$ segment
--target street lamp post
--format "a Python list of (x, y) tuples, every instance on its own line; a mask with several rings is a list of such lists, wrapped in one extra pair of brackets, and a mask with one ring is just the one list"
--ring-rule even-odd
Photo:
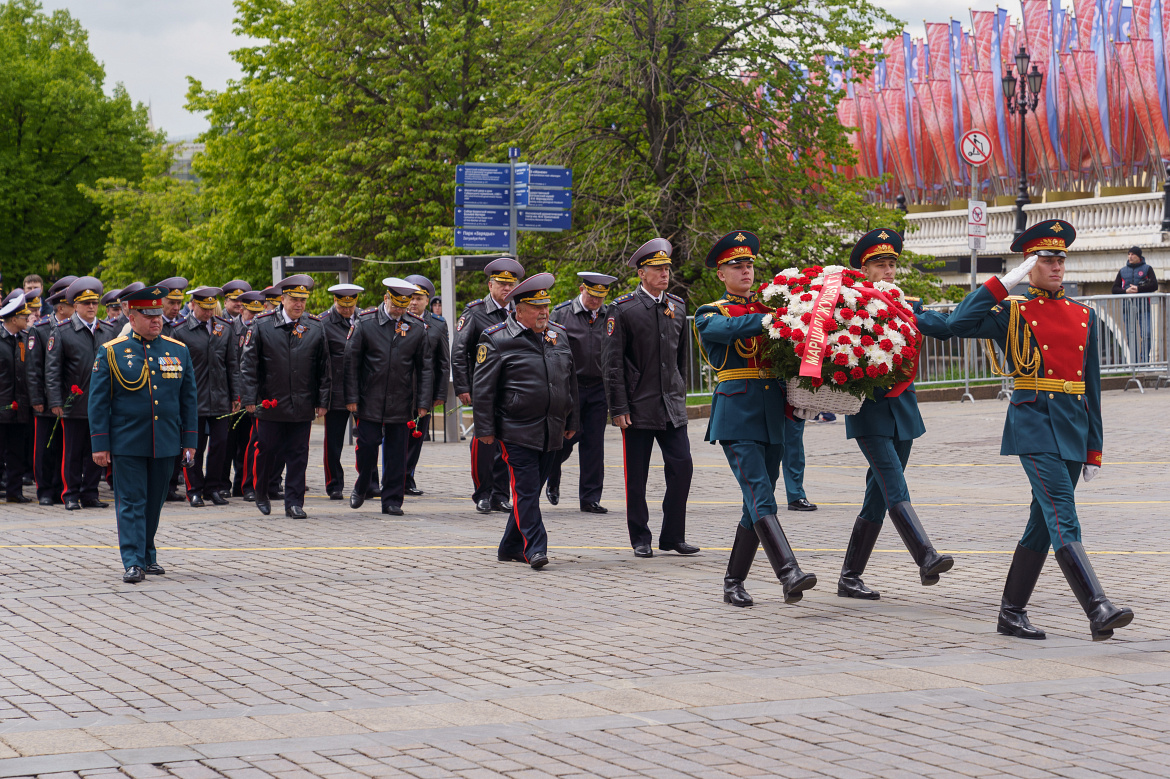
[(1026, 165), (1026, 138), (1025, 119), (1028, 112), (1035, 113), (1039, 100), (1039, 94), (1043, 85), (1043, 75), (1034, 64), (1029, 72), (1030, 56), (1023, 45), (1014, 57), (1018, 76), (1014, 75), (1010, 64), (1001, 80), (1009, 114), (1020, 114), (1019, 179), (1019, 194), (1016, 201), (1016, 216), (1015, 237), (1021, 235), (1026, 230), (1026, 217), (1023, 207), (1031, 202), (1028, 193)]

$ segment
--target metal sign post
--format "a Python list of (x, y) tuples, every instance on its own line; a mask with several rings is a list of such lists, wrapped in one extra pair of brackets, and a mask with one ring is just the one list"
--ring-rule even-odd
[[(971, 165), (970, 178), (971, 183), (968, 204), (968, 243), (971, 250), (970, 267), (970, 284), (972, 293), (977, 289), (977, 267), (979, 250), (986, 250), (988, 220), (987, 203), (980, 200), (980, 173), (979, 168), (990, 160), (993, 148), (989, 137), (983, 130), (973, 129), (962, 135), (959, 146), (960, 154), (967, 163)], [(972, 349), (968, 347), (970, 342), (964, 342), (964, 380), (965, 390), (959, 402), (968, 400), (975, 401), (970, 389)]]

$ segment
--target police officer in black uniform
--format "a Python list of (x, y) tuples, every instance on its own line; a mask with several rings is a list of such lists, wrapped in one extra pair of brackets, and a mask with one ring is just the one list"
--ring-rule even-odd
[(32, 464), (39, 505), (48, 506), (63, 502), (62, 460), (63, 452), (61, 432), (52, 433), (57, 420), (47, 401), (45, 371), (47, 366), (46, 347), (50, 337), (59, 325), (68, 322), (73, 312), (73, 307), (65, 299), (68, 286), (76, 280), (76, 276), (67, 276), (52, 285), (46, 303), (53, 309), (50, 314), (36, 323), (28, 332), (27, 383), (34, 419)]
[(120, 318), (121, 312), (121, 305), (119, 301), (119, 296), (121, 292), (121, 288), (114, 288), (104, 293), (101, 299), (101, 304), (104, 309), (105, 316), (102, 319), (107, 323), (119, 330), (116, 321)]
[(357, 447), (355, 452), (358, 475), (350, 500), (351, 508), (359, 508), (364, 502), (368, 486), (376, 480), (379, 446), (383, 447), (385, 456), (380, 493), (382, 514), (401, 515), (406, 481), (407, 441), (429, 413), (429, 406), (420, 399), (432, 397), (433, 368), (427, 323), (408, 312), (411, 296), (420, 288), (402, 279), (390, 277), (381, 281), (386, 288), (383, 304), (361, 314), (350, 335), (345, 354), (345, 407), (357, 417)]
[(193, 507), (203, 507), (207, 499), (216, 505), (227, 505), (231, 485), (223, 479), (224, 463), (227, 456), (228, 431), (233, 420), (231, 414), (239, 409), (240, 380), (237, 341), (229, 320), (213, 314), (222, 288), (201, 287), (191, 292), (192, 304), (191, 313), (182, 324), (172, 329), (171, 336), (186, 345), (190, 354), (189, 370), (193, 371), (198, 397), (197, 445), (193, 460), (183, 467), (188, 502)]
[(313, 418), (324, 415), (329, 405), (331, 386), (327, 337), (319, 320), (305, 311), (305, 303), (314, 284), (310, 277), (298, 274), (285, 279), (278, 284), (282, 293), (280, 309), (257, 317), (251, 329), (246, 333), (242, 359), (242, 402), (247, 411), (256, 415), (257, 422), (254, 434), (255, 500), (258, 510), (265, 515), (270, 513), (269, 491), (272, 469), (283, 458), (288, 469), (284, 497), (286, 516), (301, 519), (307, 516), (303, 508), (310, 433)]
[(271, 286), (262, 290), (263, 300), (265, 312), (275, 311), (281, 306), (282, 298), (281, 291), (275, 286)]
[[(250, 502), (255, 499), (253, 466), (256, 458), (249, 456), (256, 422), (254, 415), (245, 410), (238, 422), (233, 423), (233, 429), (237, 431), (237, 447), (233, 456), (235, 472), (233, 483), (233, 495), (238, 495)], [(243, 308), (233, 325), (237, 333), (237, 350), (241, 358), (247, 332), (251, 329), (258, 315), (264, 313), (264, 298), (262, 291), (247, 291), (238, 296)], [(241, 368), (241, 392), (242, 390), (242, 366)], [(269, 496), (274, 496), (270, 488)]]
[[(430, 340), (434, 378), (430, 406), (431, 410), (446, 402), (450, 372), (450, 345), (447, 324), (442, 318), (437, 317), (431, 312), (429, 304), (435, 293), (434, 284), (422, 275), (409, 275), (404, 280), (417, 286), (422, 290), (411, 295), (410, 313), (422, 319), (428, 326), (427, 333)], [(421, 455), (423, 442), (431, 439), (431, 425), (428, 417), (428, 424), (422, 425), (424, 435), (411, 437), (408, 442), (406, 495), (417, 496), (424, 494), (417, 486), (414, 474)]]
[[(229, 427), (221, 483), (231, 485), (230, 496), (242, 497), (242, 473), (244, 456), (251, 425), (251, 417), (244, 412), (232, 417)], [(224, 297), (224, 317), (230, 321), (233, 336), (236, 342), (237, 366), (242, 347), (245, 329), (254, 313), (247, 311), (245, 302), (240, 296), (251, 291), (250, 283), (236, 278), (223, 285)], [(235, 387), (236, 395), (232, 401), (239, 401), (239, 385)], [(231, 472), (234, 465), (235, 473), (234, 479)], [(261, 302), (259, 309), (264, 309)]]
[(117, 302), (121, 309), (118, 315), (109, 322), (114, 329), (116, 334), (121, 334), (130, 330), (126, 301), (130, 296), (145, 289), (145, 283), (136, 280), (119, 291)]
[(580, 407), (579, 412), (579, 430), (573, 438), (567, 440), (550, 469), (546, 491), (550, 503), (557, 506), (560, 496), (561, 465), (569, 458), (576, 443), (580, 442), (580, 468), (579, 497), (580, 511), (588, 513), (608, 513), (600, 504), (604, 477), (604, 439), (608, 410), (603, 377), (602, 356), (608, 307), (604, 302), (610, 286), (617, 278), (601, 273), (580, 272), (581, 283), (578, 296), (555, 307), (550, 317), (552, 321), (563, 326), (568, 334), (576, 368)]
[(701, 550), (685, 541), (686, 506), (693, 469), (687, 432), (686, 381), (684, 377), (688, 369), (686, 307), (682, 299), (665, 291), (670, 279), (672, 245), (666, 240), (658, 237), (641, 246), (630, 258), (627, 264), (636, 269), (641, 282), (635, 291), (617, 298), (608, 310), (604, 356), (606, 394), (613, 423), (623, 430), (627, 515), (630, 539), (636, 557), (653, 557), (645, 492), (652, 447), (657, 440), (664, 461), (666, 486), (659, 549), (687, 555)]
[(534, 570), (548, 564), (546, 535), (539, 504), (540, 489), (564, 440), (576, 432), (578, 410), (576, 376), (572, 349), (564, 327), (548, 321), (550, 301), (548, 290), (556, 280), (551, 273), (539, 273), (515, 286), (509, 297), (515, 311), (503, 322), (485, 330), (476, 349), (473, 397), (475, 433), (488, 445), (498, 442), (508, 469), (513, 492), (513, 509), (497, 552), (499, 561), (527, 562)]
[[(515, 259), (500, 258), (489, 263), (485, 268), (488, 279), (489, 295), (468, 304), (457, 322), (452, 353), (452, 369), (454, 388), (462, 405), (472, 405), (475, 364), (474, 358), (481, 334), (487, 328), (505, 321), (510, 311), (508, 296), (524, 275), (524, 269)], [(473, 499), (479, 512), (510, 511), (512, 506), (508, 503), (507, 465), (503, 462), (498, 444), (483, 444), (478, 436), (471, 441), (472, 476), (474, 485)]]
[(326, 481), (326, 491), (330, 499), (342, 500), (345, 480), (340, 456), (345, 445), (345, 434), (351, 415), (347, 409), (344, 389), (344, 362), (346, 345), (350, 333), (357, 321), (358, 296), (365, 291), (363, 287), (352, 284), (338, 284), (330, 287), (328, 291), (334, 295), (334, 305), (320, 317), (329, 342), (331, 379), (334, 390), (331, 394), (331, 404), (325, 415), (324, 462)]
[(62, 421), (58, 433), (62, 436), (64, 489), (62, 497), (66, 510), (78, 510), (82, 508), (105, 508), (108, 504), (99, 500), (98, 485), (104, 469), (98, 467), (92, 460), (88, 419), (88, 392), (95, 358), (99, 349), (117, 335), (111, 326), (97, 318), (96, 313), (102, 293), (102, 283), (94, 277), (86, 276), (76, 280), (67, 288), (66, 297), (74, 307), (73, 317), (50, 333), (46, 346), (46, 394), (49, 408)]
[(30, 313), (24, 292), (18, 289), (11, 292), (0, 304), (0, 460), (5, 476), (5, 495), (8, 503), (26, 503), (31, 501), (22, 493), (22, 482), (25, 470), (25, 453), (30, 413), (26, 366), (27, 352), (27, 336), (25, 330)]
[(223, 314), (225, 318), (233, 321), (239, 317), (243, 310), (243, 303), (238, 299), (240, 295), (253, 289), (247, 281), (237, 279), (228, 282), (222, 286), (224, 295)]
[(168, 289), (168, 294), (163, 298), (162, 305), (163, 334), (170, 335), (170, 330), (180, 324), (183, 317), (181, 311), (185, 298), (184, 291), (189, 287), (189, 281), (182, 277), (171, 277), (159, 282), (155, 286), (160, 286)]

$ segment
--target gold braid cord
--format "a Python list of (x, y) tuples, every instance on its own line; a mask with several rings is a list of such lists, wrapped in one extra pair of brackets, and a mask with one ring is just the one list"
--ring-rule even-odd
[(990, 361), (990, 367), (993, 374), (997, 376), (1034, 378), (1039, 374), (1041, 363), (1040, 351), (1033, 349), (1031, 342), (1031, 330), (1025, 320), (1021, 329), (1020, 323), (1022, 318), (1019, 313), (1017, 302), (1013, 301), (1010, 308), (1009, 323), (1006, 341), (1005, 357), (1009, 355), (1013, 367), (1010, 373), (996, 361), (994, 345), (991, 340), (986, 340), (985, 344)]
[(107, 359), (112, 378), (118, 382), (125, 390), (132, 392), (137, 391), (146, 386), (149, 378), (149, 374), (145, 362), (143, 364), (142, 371), (139, 377), (132, 382), (128, 381), (121, 372), (112, 349), (107, 346)]
[[(713, 370), (717, 372), (723, 370), (729, 355), (730, 349), (725, 349), (724, 358), (722, 364), (718, 367), (714, 366), (705, 350), (703, 346), (702, 341), (697, 329), (697, 324), (698, 318), (696, 317), (692, 322), (692, 328), (699, 353), (703, 361)], [(727, 315), (726, 308), (717, 304), (712, 304), (725, 316)], [(738, 348), (738, 340), (736, 343)]]

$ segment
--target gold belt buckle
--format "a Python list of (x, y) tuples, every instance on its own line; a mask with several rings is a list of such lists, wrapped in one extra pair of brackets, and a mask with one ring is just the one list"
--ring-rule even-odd
[(768, 378), (767, 370), (761, 367), (758, 372), (758, 376), (760, 379), (764, 379)]
[(1073, 390), (1073, 382), (1069, 381), (1065, 381), (1062, 386), (1063, 392), (1067, 394), (1071, 394)]

